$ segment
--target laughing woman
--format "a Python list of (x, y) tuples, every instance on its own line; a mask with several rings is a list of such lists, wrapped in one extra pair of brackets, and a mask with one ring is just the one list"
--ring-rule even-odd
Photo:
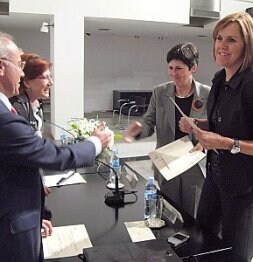
[(24, 53), (21, 57), (25, 64), (24, 71), (25, 77), (21, 79), (20, 88), (20, 94), (10, 99), (11, 102), (17, 111), (19, 115), (23, 116), (29, 121), (30, 125), (35, 132), (38, 136), (42, 137), (42, 104), (39, 99), (45, 98), (49, 98), (50, 94), (50, 89), (53, 83), (50, 72), (51, 64), (46, 60), (42, 58), (36, 54), (30, 53)]

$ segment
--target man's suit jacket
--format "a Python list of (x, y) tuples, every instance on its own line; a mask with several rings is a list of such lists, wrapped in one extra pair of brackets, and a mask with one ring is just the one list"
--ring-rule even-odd
[(71, 169), (83, 166), (90, 166), (94, 164), (95, 154), (95, 146), (89, 141), (64, 147), (57, 147), (53, 141), (43, 139), (36, 136), (35, 135), (26, 119), (10, 112), (0, 99), (0, 233), (0, 261), (36, 262), (41, 261), (40, 251), (41, 253), (41, 215), (44, 204), (44, 196), (42, 188), (41, 177), (39, 172), (39, 168), (54, 170), (59, 170)]
[[(142, 121), (143, 128), (141, 134), (136, 138), (139, 139), (152, 135), (156, 130), (157, 140), (156, 148), (159, 148), (175, 140), (175, 110), (177, 110), (172, 102), (171, 103), (170, 97), (175, 98), (175, 87), (173, 82), (169, 82), (158, 85), (154, 88), (150, 103)], [(198, 179), (193, 176), (181, 176), (169, 181), (166, 181), (155, 167), (155, 178), (159, 183), (162, 193), (175, 203), (180, 208), (189, 210), (193, 207), (188, 208), (183, 206), (184, 199), (189, 198), (187, 193), (184, 197), (184, 194), (192, 184), (199, 183), (199, 181), (192, 181)], [(195, 118), (207, 118), (206, 107), (207, 99), (210, 91), (210, 87), (202, 84), (194, 80), (194, 94), (193, 101), (200, 100), (204, 105), (196, 112), (192, 107), (190, 113), (190, 117)], [(195, 170), (186, 171), (194, 174)], [(195, 138), (190, 136), (194, 143)], [(185, 184), (186, 189), (182, 188)], [(189, 211), (190, 213), (194, 213)]]

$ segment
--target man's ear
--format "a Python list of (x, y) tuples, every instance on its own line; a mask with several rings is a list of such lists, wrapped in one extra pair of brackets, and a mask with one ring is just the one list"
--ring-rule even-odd
[(0, 76), (4, 76), (5, 71), (5, 67), (6, 68), (4, 63), (0, 58)]

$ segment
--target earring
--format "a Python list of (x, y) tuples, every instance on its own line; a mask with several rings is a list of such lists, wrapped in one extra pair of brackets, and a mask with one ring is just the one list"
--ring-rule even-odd
[(197, 112), (199, 112), (202, 108), (204, 105), (204, 103), (199, 99), (194, 99), (192, 103), (192, 109)]

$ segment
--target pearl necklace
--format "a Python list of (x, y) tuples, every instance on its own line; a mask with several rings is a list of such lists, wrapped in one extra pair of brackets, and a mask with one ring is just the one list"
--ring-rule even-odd
[(186, 95), (182, 96), (178, 95), (176, 89), (175, 87), (175, 96), (179, 98), (186, 98), (192, 95), (193, 91), (193, 90), (192, 86), (189, 91)]

